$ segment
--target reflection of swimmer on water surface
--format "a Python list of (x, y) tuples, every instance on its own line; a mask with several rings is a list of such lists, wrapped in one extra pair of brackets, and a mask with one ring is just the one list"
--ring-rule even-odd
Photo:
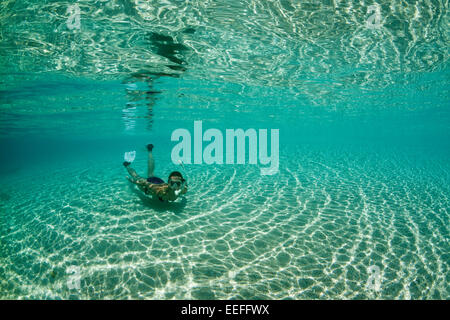
[(147, 194), (159, 199), (161, 201), (174, 201), (181, 195), (187, 193), (187, 183), (180, 172), (176, 171), (171, 172), (168, 178), (168, 183), (165, 183), (161, 178), (154, 176), (154, 172), (155, 164), (152, 153), (153, 145), (149, 144), (147, 147), (148, 151), (148, 178), (146, 179), (139, 176), (134, 169), (130, 167), (130, 162), (126, 161), (123, 163), (131, 177), (127, 177), (127, 179), (138, 186), (140, 190)]
[(163, 63), (157, 64), (145, 65), (137, 71), (132, 73), (121, 82), (125, 85), (126, 94), (128, 101), (123, 111), (123, 117), (127, 128), (133, 128), (136, 119), (141, 117), (145, 114), (147, 129), (152, 131), (154, 114), (154, 107), (159, 95), (163, 92), (154, 88), (156, 80), (162, 77), (167, 77), (178, 78), (186, 71), (187, 65), (185, 54), (190, 49), (183, 44), (183, 35), (195, 33), (195, 29), (189, 28), (173, 36), (161, 34), (154, 32), (149, 32), (145, 37), (153, 54), (161, 56)]

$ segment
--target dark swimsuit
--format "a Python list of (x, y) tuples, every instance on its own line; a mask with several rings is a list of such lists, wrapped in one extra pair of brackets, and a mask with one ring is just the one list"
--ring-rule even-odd
[(165, 182), (160, 178), (158, 177), (150, 177), (146, 179), (148, 180), (147, 181), (153, 184), (161, 184)]
[[(151, 177), (147, 178), (147, 181), (153, 184), (163, 184), (164, 182), (161, 178), (157, 177)], [(160, 197), (158, 197), (160, 201), (164, 202), (164, 200)]]

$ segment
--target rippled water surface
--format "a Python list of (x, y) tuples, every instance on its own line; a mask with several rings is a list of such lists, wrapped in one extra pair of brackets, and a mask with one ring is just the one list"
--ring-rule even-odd
[[(448, 1), (298, 1), (288, 0), (266, 1), (142, 1), (4, 1), (0, 7), (0, 299), (450, 299), (449, 207), (450, 195), (449, 22)], [(171, 132), (180, 127), (194, 133), (194, 121), (202, 120), (203, 128), (232, 129), (279, 129), (279, 173), (261, 176), (261, 164), (186, 164), (184, 169), (171, 161)], [(146, 148), (147, 143), (155, 144), (156, 175), (165, 179), (172, 170), (181, 170), (190, 183), (187, 195), (170, 204), (149, 200), (124, 178), (123, 152), (137, 150), (133, 167), (143, 176), (146, 171)], [(79, 287), (72, 281), (79, 274)]]

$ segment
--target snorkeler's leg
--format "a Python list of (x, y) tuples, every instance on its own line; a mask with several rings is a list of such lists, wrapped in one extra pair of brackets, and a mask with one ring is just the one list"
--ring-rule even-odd
[(152, 177), (154, 176), (154, 172), (155, 164), (154, 159), (152, 153), (153, 146), (154, 145), (151, 144), (147, 145), (148, 153), (148, 177)]
[(136, 172), (130, 165), (126, 165), (125, 167), (130, 175), (135, 179), (136, 179), (136, 180), (141, 178)]

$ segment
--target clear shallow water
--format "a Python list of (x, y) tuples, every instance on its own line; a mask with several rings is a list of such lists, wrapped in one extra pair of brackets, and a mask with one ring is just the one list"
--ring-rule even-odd
[[(297, 299), (449, 299), (449, 147), (448, 47), (448, 3), (435, 1), (381, 6), (382, 28), (366, 28), (367, 6), (351, 2), (297, 4), (290, 2), (191, 2), (188, 7), (182, 0), (164, 4), (122, 1), (78, 2), (81, 12), (80, 31), (66, 28), (68, 2), (2, 3), (1, 19), (0, 164), (0, 298), (124, 299), (129, 298), (166, 299), (292, 298)], [(177, 128), (193, 129), (193, 121), (202, 119), (204, 128), (263, 128), (280, 130), (280, 172), (274, 176), (261, 176), (258, 165), (186, 165), (190, 188), (185, 200), (167, 206), (144, 199), (127, 182), (122, 164), (124, 151), (137, 150), (136, 169), (145, 174), (145, 144), (155, 143), (156, 174), (164, 178), (179, 166), (171, 163), (171, 132)], [(69, 289), (67, 268), (75, 265), (80, 271), (80, 290)], [(380, 291), (367, 290), (371, 265), (380, 268)]]

